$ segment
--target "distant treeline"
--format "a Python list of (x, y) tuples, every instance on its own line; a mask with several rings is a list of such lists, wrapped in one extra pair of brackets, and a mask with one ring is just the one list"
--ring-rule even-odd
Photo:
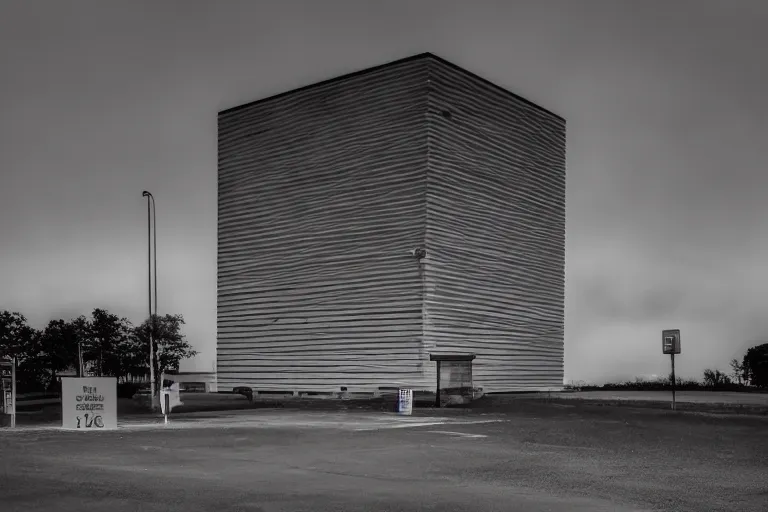
[[(737, 359), (732, 359), (730, 363), (731, 373), (726, 373), (716, 369), (704, 369), (702, 380), (675, 378), (675, 388), (681, 390), (707, 390), (753, 392), (768, 392), (768, 342), (748, 349), (741, 362)], [(651, 379), (637, 378), (631, 381), (598, 385), (591, 385), (581, 382), (572, 382), (564, 387), (569, 389), (590, 390), (640, 390), (644, 391), (667, 390), (672, 388), (672, 374), (665, 378)]]
[(121, 382), (144, 380), (149, 373), (150, 347), (150, 333), (153, 339), (154, 367), (157, 376), (162, 372), (178, 370), (180, 361), (196, 355), (182, 333), (183, 319), (182, 315), (151, 316), (140, 325), (134, 326), (126, 319), (97, 308), (90, 317), (83, 316), (68, 320), (51, 320), (42, 330), (30, 327), (25, 316), (17, 312), (0, 311), (0, 357), (15, 358), (17, 366), (17, 384), (19, 393), (54, 390), (58, 387), (59, 377), (64, 372), (78, 376), (114, 376)]

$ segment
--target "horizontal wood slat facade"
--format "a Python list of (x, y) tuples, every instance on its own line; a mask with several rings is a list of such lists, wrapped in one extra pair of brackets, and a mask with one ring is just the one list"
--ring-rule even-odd
[(323, 84), (219, 115), (218, 341), (217, 358), (219, 388), (249, 386), (257, 390), (338, 391), (345, 385), (352, 391), (370, 391), (385, 386), (428, 387), (423, 370), (429, 356), (422, 347), (422, 281), (418, 262), (408, 252), (424, 242), (427, 144), (426, 115), (427, 61), (412, 60), (337, 82)]
[(426, 243), (429, 258), (424, 261), (426, 288), (424, 315), (424, 341), (434, 353), (475, 353), (473, 364), (473, 383), (488, 392), (536, 390), (562, 387), (564, 372), (565, 186), (565, 121), (438, 60), (430, 60), (428, 116), (429, 144)]
[[(219, 113), (219, 176), (217, 369), (219, 389), (247, 386), (260, 390), (333, 392), (344, 386), (351, 392), (393, 387), (435, 390), (435, 363), (429, 361), (430, 353), (475, 353), (474, 380), (488, 392), (561, 387), (563, 376), (563, 335), (565, 200), (565, 121), (430, 54), (424, 54)], [(409, 252), (423, 246), (428, 256), (419, 262)]]

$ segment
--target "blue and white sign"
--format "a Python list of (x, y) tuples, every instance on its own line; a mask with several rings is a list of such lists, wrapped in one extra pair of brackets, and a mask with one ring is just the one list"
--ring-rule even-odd
[(398, 399), (398, 405), (397, 409), (399, 414), (404, 415), (412, 415), (413, 399), (413, 389), (400, 389)]

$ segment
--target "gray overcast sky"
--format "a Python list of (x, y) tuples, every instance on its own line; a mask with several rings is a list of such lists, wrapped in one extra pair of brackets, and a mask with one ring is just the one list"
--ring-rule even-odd
[(756, 1), (419, 1), (362, 2), (358, 1), (1, 1), (0, 11), (0, 309), (20, 310), (39, 328), (52, 318), (78, 316), (101, 306), (139, 323), (146, 314), (146, 205), (140, 191), (150, 189), (158, 200), (159, 311), (185, 314), (188, 336), (202, 354), (187, 369), (211, 370), (215, 360), (216, 218), (216, 115), (219, 110), (352, 71), (428, 50), (563, 115), (568, 123), (566, 379), (599, 380), (668, 373), (669, 360), (660, 354), (660, 329), (682, 328), (683, 353), (675, 365), (683, 376), (700, 376), (704, 367), (727, 369), (727, 362), (756, 341), (768, 340), (768, 179), (764, 152), (768, 146), (768, 2)]

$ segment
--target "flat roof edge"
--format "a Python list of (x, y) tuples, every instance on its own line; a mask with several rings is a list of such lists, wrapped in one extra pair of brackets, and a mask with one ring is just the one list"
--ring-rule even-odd
[(523, 103), (549, 115), (565, 123), (565, 118), (546, 108), (496, 83), (454, 63), (431, 53), (426, 55), (438, 62), (480, 82), (486, 85), (520, 101)]
[(331, 84), (409, 62), (424, 59), (431, 59), (489, 86), (559, 120), (565, 122), (563, 117), (495, 83), (430, 52), (424, 52), (418, 54), (337, 76), (317, 82), (238, 105), (219, 111), (218, 116), (227, 115), (252, 106), (274, 100), (279, 98), (325, 85)]
[(427, 53), (418, 54), (377, 65), (372, 67), (369, 67), (316, 82), (297, 88), (239, 105), (220, 111), (219, 115), (229, 114), (239, 110), (282, 97), (325, 85), (345, 80), (370, 73), (390, 67), (412, 61), (423, 59), (432, 54)]

